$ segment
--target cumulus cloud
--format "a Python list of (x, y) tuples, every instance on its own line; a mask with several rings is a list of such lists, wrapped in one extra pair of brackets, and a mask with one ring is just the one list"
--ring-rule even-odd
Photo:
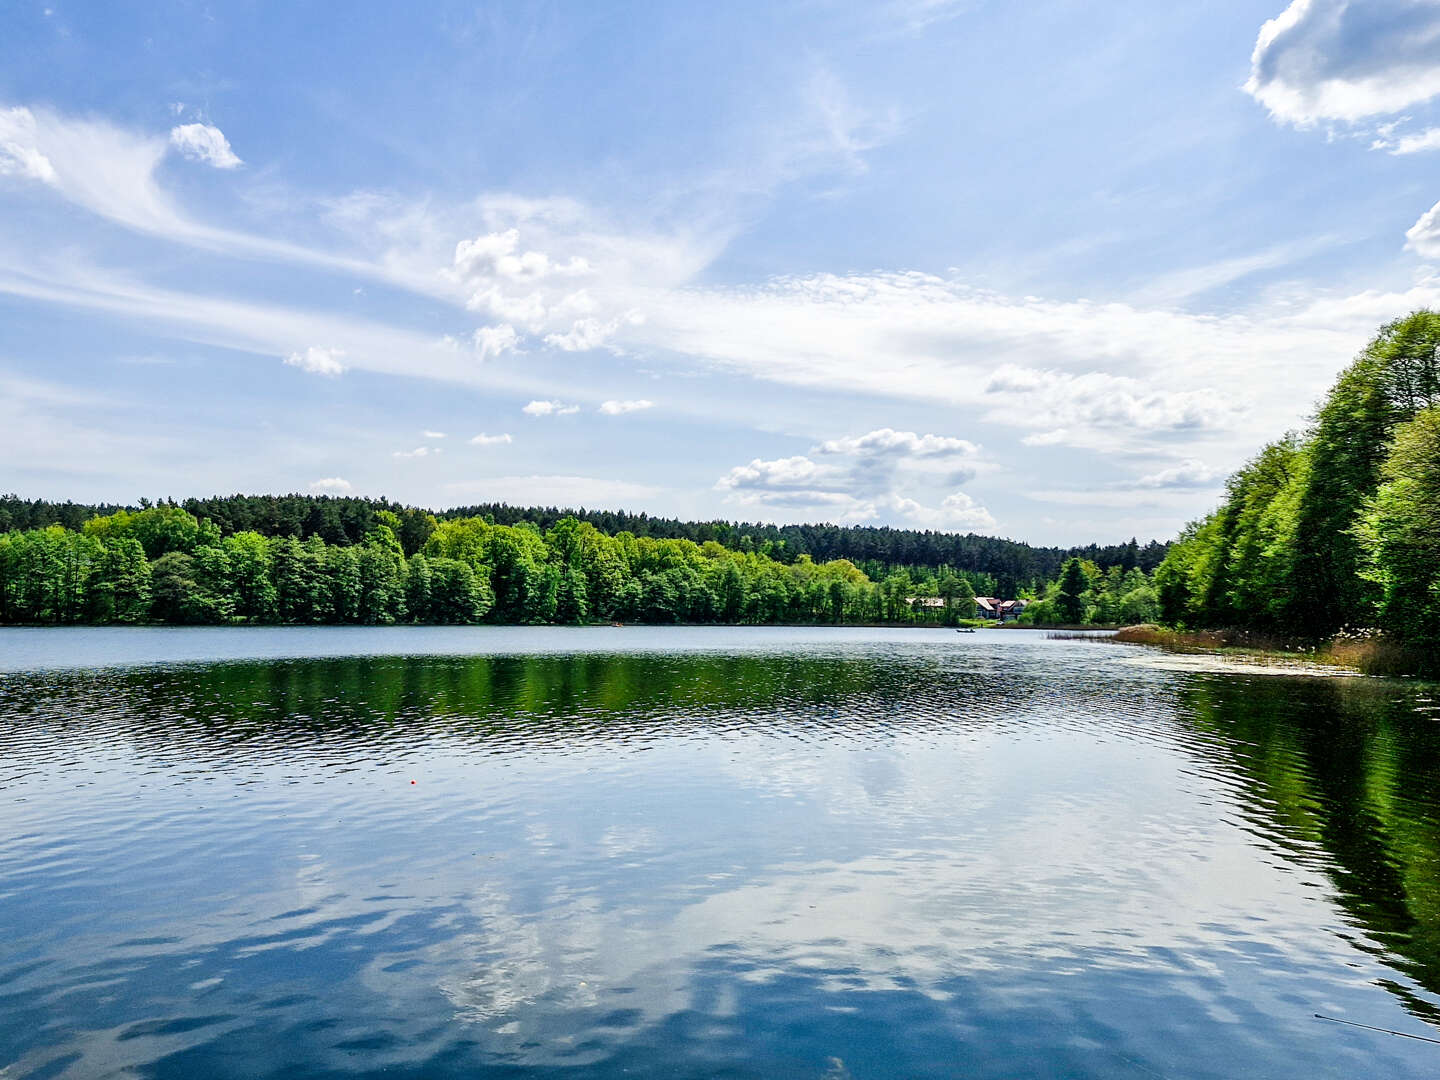
[(1440, 202), (1437, 203), (1424, 213), (1406, 233), (1406, 247), (1425, 258), (1440, 258)]
[(447, 437), (446, 433), (426, 430), (422, 432), (422, 437), (433, 440), (439, 440), (444, 439)]
[(980, 530), (993, 530), (997, 523), (992, 514), (969, 495), (963, 492), (957, 491), (947, 496), (942, 500), (940, 511), (942, 518), (955, 529)]
[(342, 374), (347, 369), (340, 359), (346, 355), (341, 349), (315, 346), (311, 346), (302, 352), (291, 353), (284, 359), (284, 363), (310, 373), (332, 377)]
[(1244, 88), (1278, 120), (1303, 126), (1323, 121), (1353, 122), (1396, 113), (1440, 94), (1440, 5), (1422, 0), (1293, 0), (1283, 12), (1263, 24), (1253, 51), (1251, 73)]
[(37, 126), (34, 114), (27, 107), (0, 108), (0, 176), (12, 176), (49, 183), (56, 182), (56, 172), (49, 158), (39, 149)]
[(170, 144), (188, 159), (204, 163), (220, 169), (235, 169), (244, 163), (234, 152), (225, 136), (216, 126), (200, 123), (190, 123), (172, 128), (170, 132)]
[(563, 262), (553, 261), (545, 251), (521, 248), (521, 233), (516, 226), (457, 243), (447, 276), (467, 292), (466, 306), (472, 310), (485, 311), (509, 324), (520, 324), (535, 332), (540, 331), (550, 318), (553, 306), (564, 306), (567, 292), (575, 287), (566, 286), (557, 294), (555, 285), (591, 274), (591, 266), (583, 256), (572, 256)]
[(317, 493), (346, 493), (352, 490), (352, 484), (346, 479), (339, 477), (328, 477), (312, 481), (309, 485), (310, 491)]
[(802, 488), (819, 491), (822, 482), (838, 483), (840, 474), (832, 468), (821, 467), (809, 458), (802, 455), (773, 460), (753, 459), (748, 465), (736, 466), (716, 483), (717, 488), (724, 490), (771, 490), (789, 488)]
[(971, 458), (980, 448), (965, 439), (882, 428), (864, 434), (823, 441), (811, 451), (824, 461), (803, 455), (772, 459), (757, 458), (731, 469), (714, 485), (733, 502), (775, 513), (843, 521), (894, 519), (925, 527), (959, 529), (992, 529), (996, 523), (989, 511), (966, 492), (953, 491), (943, 497), (938, 506), (922, 500), (927, 492), (936, 492), (937, 485), (966, 482), (975, 475), (976, 467), (954, 468), (954, 457)]
[(574, 404), (566, 404), (557, 400), (532, 400), (520, 410), (525, 414), (534, 417), (539, 417), (555, 415), (571, 415), (579, 412), (579, 406)]
[(1189, 488), (1211, 487), (1224, 476), (1223, 472), (1211, 468), (1199, 460), (1187, 459), (1176, 465), (1140, 477), (1136, 482), (1136, 487), (1154, 489)]
[(440, 455), (443, 451), (439, 448), (425, 446), (421, 446), (407, 451), (396, 451), (391, 454), (395, 459), (417, 459)]
[(523, 283), (535, 282), (551, 276), (581, 276), (589, 273), (591, 268), (583, 257), (575, 256), (562, 265), (553, 263), (545, 252), (530, 250), (519, 252), (520, 236), (518, 229), (510, 228), (502, 232), (483, 235), (471, 240), (462, 240), (457, 245), (453, 262), (456, 270), (463, 274), (485, 274)]
[(976, 454), (980, 450), (978, 445), (965, 439), (931, 434), (920, 435), (912, 431), (897, 431), (888, 427), (874, 430), (861, 436), (849, 436), (823, 442), (816, 447), (817, 453), (846, 455), (857, 454), (899, 456), (934, 457)]
[(485, 446), (502, 445), (509, 444), (513, 442), (512, 436), (507, 433), (492, 435), (484, 433), (480, 433), (469, 439), (470, 445)]
[(598, 408), (598, 412), (612, 416), (650, 409), (655, 405), (652, 401), (645, 399), (632, 399), (630, 400), (605, 400)]

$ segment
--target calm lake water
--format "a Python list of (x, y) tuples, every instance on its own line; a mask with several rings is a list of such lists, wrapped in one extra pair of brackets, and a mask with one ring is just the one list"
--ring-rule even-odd
[(1180, 669), (1146, 650), (1011, 631), (460, 628), (373, 630), (0, 630), (0, 1077), (677, 1077), (1430, 1077), (1440, 1074), (1440, 1047), (1316, 1020), (1315, 1012), (1440, 1039), (1440, 707), (1424, 684)]

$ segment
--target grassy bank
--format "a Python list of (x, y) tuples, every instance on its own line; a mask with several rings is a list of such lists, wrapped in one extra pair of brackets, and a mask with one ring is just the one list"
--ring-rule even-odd
[(1249, 631), (1231, 630), (1182, 631), (1147, 624), (1127, 627), (1104, 639), (1121, 643), (1153, 645), (1179, 652), (1237, 654), (1281, 659), (1296, 658), (1356, 670), (1368, 675), (1440, 677), (1440, 657), (1432, 650), (1403, 645), (1374, 632), (1357, 635), (1342, 635), (1319, 641), (1286, 638)]

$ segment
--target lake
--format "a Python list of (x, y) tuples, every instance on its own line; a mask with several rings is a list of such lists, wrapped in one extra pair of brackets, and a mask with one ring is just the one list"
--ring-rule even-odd
[(1440, 1040), (1440, 692), (1415, 682), (1256, 673), (1097, 641), (1048, 640), (1041, 632), (778, 628), (498, 628), (0, 630), (0, 1077), (302, 1078), (597, 1077), (1415, 1077), (1440, 1074), (1440, 1046), (1320, 1020), (1316, 1013)]

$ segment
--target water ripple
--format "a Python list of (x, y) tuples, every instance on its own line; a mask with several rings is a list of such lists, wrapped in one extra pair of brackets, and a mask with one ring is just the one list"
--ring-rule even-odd
[(746, 1076), (1277, 1076), (1430, 1075), (1437, 1060), (1428, 1047), (1314, 1022), (1314, 1011), (1424, 1034), (1440, 1015), (1440, 735), (1426, 688), (1373, 680), (1322, 680), (1137, 666), (1125, 651), (1019, 633), (784, 635), (683, 632), (683, 649), (590, 647), (601, 635), (552, 635), (550, 651), (492, 649), (484, 655), (385, 656), (385, 631), (368, 655), (302, 660), (250, 631), (239, 648), (286, 658), (10, 671), (0, 692), (0, 1076), (549, 1076), (583, 1067), (589, 1075)]

